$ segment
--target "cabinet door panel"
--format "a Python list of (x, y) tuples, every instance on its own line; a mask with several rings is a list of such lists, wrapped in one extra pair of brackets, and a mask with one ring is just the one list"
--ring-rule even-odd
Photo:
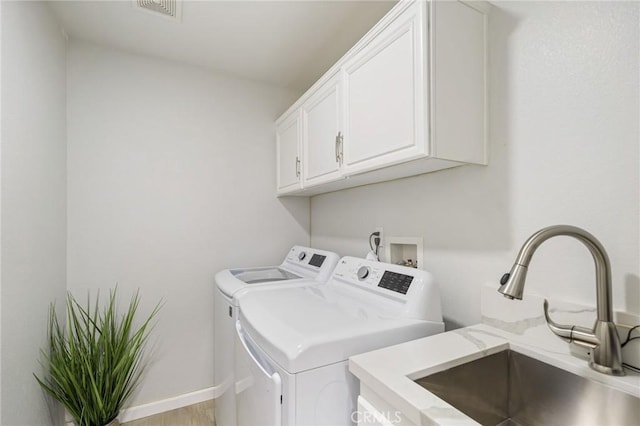
[(277, 126), (276, 134), (277, 154), (277, 184), (278, 192), (281, 192), (299, 188), (298, 157), (298, 153), (300, 136), (300, 125), (299, 112), (297, 111)]
[[(361, 395), (357, 399), (358, 408), (357, 415), (357, 426), (393, 426), (392, 422), (389, 418), (379, 411)], [(396, 416), (395, 413), (393, 419), (396, 420)], [(391, 413), (387, 413), (388, 416)]]
[(412, 8), (393, 25), (385, 29), (371, 44), (367, 46), (345, 65), (346, 118), (345, 129), (345, 164), (348, 172), (358, 172), (392, 164), (424, 154), (425, 141), (418, 128), (422, 121), (423, 104), (421, 76), (423, 65), (422, 41), (417, 27), (420, 23), (416, 8)]
[(304, 170), (304, 187), (311, 186), (340, 178), (340, 165), (336, 158), (336, 136), (341, 130), (341, 115), (339, 74), (329, 81), (305, 103), (302, 109), (303, 119), (303, 148), (305, 165)]

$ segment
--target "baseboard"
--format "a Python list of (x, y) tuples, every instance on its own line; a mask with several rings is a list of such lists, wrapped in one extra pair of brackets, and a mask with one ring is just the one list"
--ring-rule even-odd
[(120, 422), (123, 423), (154, 415), (202, 402), (214, 399), (218, 396), (216, 386), (180, 395), (170, 398), (141, 405), (128, 408), (121, 411), (118, 417)]

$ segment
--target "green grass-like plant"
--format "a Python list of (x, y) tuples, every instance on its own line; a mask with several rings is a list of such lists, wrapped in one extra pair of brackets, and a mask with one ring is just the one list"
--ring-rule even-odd
[(73, 417), (77, 426), (104, 426), (116, 418), (119, 412), (138, 384), (146, 364), (143, 358), (143, 349), (153, 326), (151, 322), (160, 309), (160, 303), (155, 307), (147, 319), (135, 330), (134, 319), (140, 300), (138, 291), (132, 298), (126, 313), (119, 315), (117, 311), (116, 289), (110, 291), (108, 302), (101, 310), (99, 293), (93, 306), (89, 297), (85, 308), (68, 291), (66, 303), (66, 326), (60, 326), (54, 303), (50, 306), (48, 326), (48, 348), (41, 350), (43, 368), (49, 374), (43, 378), (33, 375), (43, 389), (62, 404)]

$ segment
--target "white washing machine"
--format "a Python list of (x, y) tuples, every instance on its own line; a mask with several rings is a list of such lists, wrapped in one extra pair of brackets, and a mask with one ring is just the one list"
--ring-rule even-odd
[(358, 391), (358, 381), (348, 370), (348, 357), (357, 354), (442, 332), (444, 331), (439, 290), (431, 274), (418, 269), (348, 257), (340, 260), (327, 284), (274, 290), (247, 294), (239, 298), (240, 313), (236, 328), (236, 358), (237, 426), (275, 425), (300, 426), (327, 426), (352, 425)]
[(282, 264), (277, 266), (231, 269), (223, 270), (216, 274), (214, 341), (214, 392), (216, 399), (215, 417), (217, 426), (235, 426), (236, 420), (234, 365), (235, 324), (238, 311), (238, 297), (247, 292), (285, 286), (296, 286), (323, 283), (327, 281), (339, 259), (336, 253), (295, 245), (287, 254)]

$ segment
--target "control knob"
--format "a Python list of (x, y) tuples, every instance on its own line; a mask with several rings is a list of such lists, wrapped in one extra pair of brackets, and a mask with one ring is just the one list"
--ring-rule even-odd
[(305, 259), (306, 257), (306, 252), (300, 252), (298, 256), (298, 259), (301, 261)]
[(358, 279), (362, 281), (362, 280), (366, 279), (369, 275), (370, 271), (369, 267), (365, 266), (363, 266), (358, 269), (357, 274)]

